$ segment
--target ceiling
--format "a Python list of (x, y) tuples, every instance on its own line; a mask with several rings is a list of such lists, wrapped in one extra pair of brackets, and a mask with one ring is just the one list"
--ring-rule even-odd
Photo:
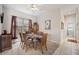
[(70, 7), (78, 7), (79, 5), (73, 4), (35, 4), (36, 6), (39, 10), (40, 11), (32, 11), (31, 9), (31, 5), (33, 4), (5, 4), (4, 6), (8, 8), (20, 11), (26, 13), (33, 15), (39, 15), (39, 13), (44, 12), (50, 10), (54, 10), (60, 8), (60, 9)]

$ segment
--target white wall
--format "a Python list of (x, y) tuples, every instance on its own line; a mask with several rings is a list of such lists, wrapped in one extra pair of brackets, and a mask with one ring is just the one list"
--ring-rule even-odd
[(0, 15), (2, 12), (2, 4), (0, 4)]
[(5, 7), (4, 10), (4, 14), (5, 12), (4, 17), (3, 30), (5, 30), (6, 29), (8, 33), (10, 33), (11, 27), (11, 22), (12, 16), (16, 16), (28, 19), (32, 19), (33, 23), (34, 22), (36, 21), (36, 17), (23, 13), (15, 10), (9, 9)]
[[(2, 27), (1, 20), (0, 18), (0, 35), (1, 33)], [(2, 5), (0, 5), (0, 16), (2, 12)]]
[[(77, 41), (79, 45), (79, 8), (77, 7), (71, 7), (69, 8), (65, 8), (61, 10), (61, 21), (65, 22), (64, 21), (64, 15), (75, 14), (76, 14), (75, 27), (75, 38)], [(65, 42), (66, 36), (65, 30), (61, 30), (61, 44), (64, 40)]]
[(76, 38), (79, 46), (79, 8), (77, 8), (76, 13), (77, 17), (76, 15), (77, 18), (76, 23)]
[[(55, 42), (59, 44), (60, 42), (60, 10), (58, 9), (54, 10), (44, 12), (39, 14), (41, 15), (38, 16), (39, 30), (45, 32), (49, 33), (48, 34), (48, 40)], [(51, 20), (51, 29), (49, 30), (45, 30), (45, 20)]]

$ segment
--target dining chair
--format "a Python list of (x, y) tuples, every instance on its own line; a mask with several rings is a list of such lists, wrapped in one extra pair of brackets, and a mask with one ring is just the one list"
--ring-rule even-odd
[(45, 48), (46, 48), (47, 51), (47, 39), (48, 33), (44, 33), (43, 44), (41, 45)]
[(22, 49), (24, 49), (24, 39), (22, 33), (19, 33), (21, 40), (20, 44)]
[(40, 45), (39, 45), (43, 55), (43, 49), (46, 49), (47, 52), (47, 46), (46, 42), (47, 44), (47, 39), (48, 33), (42, 33), (42, 37), (41, 40)]
[(30, 47), (30, 43), (28, 42), (28, 38), (26, 33), (24, 33), (22, 34), (24, 41), (24, 48), (26, 52), (28, 48), (29, 45)]
[(20, 33), (21, 39), (21, 44), (23, 45), (20, 45), (24, 48), (22, 49), (25, 49), (26, 52), (31, 45), (32, 43), (33, 45), (33, 41), (32, 40), (28, 38), (26, 33)]
[(28, 42), (27, 41), (27, 37), (26, 33), (20, 33), (21, 41), (21, 46), (23, 50), (24, 48), (26, 52), (27, 50), (27, 46)]

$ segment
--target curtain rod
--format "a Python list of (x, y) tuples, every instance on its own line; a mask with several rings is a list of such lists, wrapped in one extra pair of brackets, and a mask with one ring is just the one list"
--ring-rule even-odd
[(24, 18), (16, 16), (16, 18), (25, 19), (30, 20), (28, 18)]
[[(17, 16), (16, 17), (16, 18), (25, 19), (29, 20), (31, 18), (25, 18)], [(13, 16), (13, 15), (12, 14), (12, 16)]]

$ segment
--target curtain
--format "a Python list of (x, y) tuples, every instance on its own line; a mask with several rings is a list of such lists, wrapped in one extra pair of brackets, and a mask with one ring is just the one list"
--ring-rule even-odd
[(12, 16), (11, 25), (11, 30), (12, 38), (15, 39), (16, 39), (16, 16)]
[(29, 30), (32, 30), (32, 21), (33, 20), (29, 19)]

